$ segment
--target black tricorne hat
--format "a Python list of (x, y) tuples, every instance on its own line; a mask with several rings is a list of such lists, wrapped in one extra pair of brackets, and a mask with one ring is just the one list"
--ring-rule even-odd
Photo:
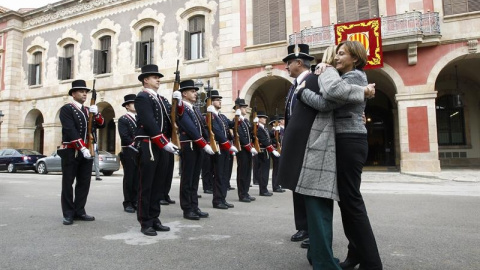
[(212, 99), (217, 98), (222, 98), (222, 96), (220, 96), (218, 90), (211, 90), (206, 93), (206, 96), (205, 103), (210, 96)]
[(193, 80), (185, 80), (180, 82), (180, 88), (177, 90), (181, 92), (187, 90), (193, 89), (198, 91), (199, 89), (199, 88), (195, 86), (195, 84)]
[(297, 59), (301, 58), (302, 59), (306, 59), (311, 61), (315, 59), (314, 57), (309, 55), (309, 45), (305, 44), (297, 44), (293, 45), (289, 45), (287, 49), (288, 51), (288, 55), (284, 58), (281, 60), (286, 63), (288, 60), (293, 59)]
[(158, 66), (153, 64), (149, 64), (142, 67), (141, 70), (142, 73), (138, 76), (138, 80), (143, 83), (143, 79), (148, 76), (155, 75), (159, 76), (160, 78), (164, 77), (158, 70)]
[(124, 98), (124, 102), (122, 104), (123, 108), (124, 107), (129, 103), (134, 102), (135, 98), (136, 98), (136, 94), (127, 94), (129, 95), (125, 95)]
[(87, 90), (88, 93), (90, 90), (90, 89), (86, 87), (86, 82), (83, 80), (76, 80), (72, 82), (72, 87), (69, 91), (68, 93), (71, 97), (73, 91), (80, 90)]
[(264, 111), (258, 111), (257, 113), (257, 117), (259, 117), (260, 118), (261, 117), (269, 119), (268, 118), (268, 117)]
[(236, 106), (243, 107), (248, 107), (248, 104), (246, 104), (244, 99), (237, 98), (235, 101), (235, 106), (233, 108), (235, 111), (236, 107)]

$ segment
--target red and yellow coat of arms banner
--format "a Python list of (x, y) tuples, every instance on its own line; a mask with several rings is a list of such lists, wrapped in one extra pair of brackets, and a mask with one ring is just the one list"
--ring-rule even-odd
[(348, 40), (355, 40), (361, 42), (366, 48), (368, 60), (365, 69), (383, 68), (383, 60), (380, 18), (372, 19), (338, 24), (334, 25), (335, 39), (335, 44), (338, 44), (343, 41)]

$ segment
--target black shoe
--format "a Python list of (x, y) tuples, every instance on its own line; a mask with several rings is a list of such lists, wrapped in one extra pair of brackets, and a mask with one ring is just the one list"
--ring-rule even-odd
[(98, 181), (102, 181), (102, 178), (98, 177), (96, 177), (97, 182)]
[(339, 264), (342, 269), (352, 269), (361, 262), (356, 258), (352, 257), (347, 257), (344, 262), (342, 262)]
[(210, 215), (206, 212), (202, 212), (198, 207), (194, 212), (201, 218), (208, 218), (209, 216)]
[(308, 238), (308, 232), (304, 230), (298, 230), (293, 236), (292, 234), (291, 241), (295, 242), (302, 241)]
[(202, 195), (198, 194), (197, 193), (197, 198), (202, 198)]
[(160, 222), (155, 222), (157, 223), (154, 223), (152, 228), (156, 231), (170, 231), (170, 227), (162, 225)]
[(248, 199), (249, 197), (250, 201), (255, 201), (256, 199), (257, 198), (249, 195), (248, 194)]
[(63, 220), (63, 225), (72, 225), (73, 223), (73, 218), (71, 217), (64, 217)]
[(275, 188), (277, 189), (273, 189), (273, 192), (281, 193), (285, 192), (285, 190), (280, 188)]
[(168, 202), (168, 204), (175, 204), (175, 201), (170, 198), (168, 198), (164, 201)]
[(236, 189), (233, 187), (228, 187), (228, 189), (229, 191), (234, 190)]
[(143, 228), (142, 226), (141, 231), (144, 235), (151, 236), (156, 236), (157, 234), (156, 230), (154, 228), (150, 227)]
[(225, 201), (223, 204), (227, 206), (229, 208), (234, 208), (234, 205)]
[(200, 218), (197, 214), (191, 211), (192, 212), (187, 212), (183, 214), (183, 216), (185, 219), (194, 220), (199, 220)]
[(169, 205), (169, 202), (166, 200), (160, 200), (160, 205)]
[(135, 209), (134, 207), (129, 205), (130, 206), (125, 207), (124, 210), (126, 212), (131, 213), (135, 213)]
[(308, 249), (310, 245), (309, 240), (310, 239), (307, 239), (303, 240), (300, 246), (302, 247), (300, 248), (304, 248)]
[(82, 214), (84, 215), (77, 215), (73, 218), (76, 220), (89, 221), (94, 221), (95, 219), (95, 217), (94, 216), (90, 216), (86, 214)]
[(222, 209), (226, 209), (230, 208), (226, 205), (222, 203), (218, 204), (214, 204), (213, 207), (213, 208)]
[(263, 196), (271, 196), (274, 194), (272, 193), (271, 193), (267, 191), (268, 192), (261, 193), (258, 195)]
[(243, 197), (245, 198), (240, 198), (239, 201), (242, 202), (249, 203), (252, 201), (247, 197)]
[(213, 191), (211, 190), (204, 190), (204, 193), (207, 194), (213, 194)]

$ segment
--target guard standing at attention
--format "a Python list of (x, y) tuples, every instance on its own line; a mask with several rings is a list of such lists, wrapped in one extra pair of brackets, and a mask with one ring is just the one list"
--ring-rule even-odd
[(200, 174), (204, 152), (209, 155), (215, 155), (212, 149), (205, 139), (207, 135), (202, 123), (202, 115), (198, 113), (193, 106), (197, 98), (197, 92), (199, 88), (195, 87), (193, 79), (180, 82), (179, 90), (173, 93), (173, 97), (179, 99), (178, 106), (183, 108), (183, 110), (178, 110), (178, 115), (177, 122), (179, 130), (181, 146), (182, 150), (180, 155), (181, 161), (180, 196), (180, 204), (183, 211), (183, 218), (191, 220), (198, 220), (201, 218), (207, 218), (209, 214), (200, 210), (198, 206), (198, 189)]
[(264, 112), (258, 112), (257, 116), (254, 120), (254, 122), (257, 126), (257, 136), (259, 141), (260, 147), (260, 152), (257, 157), (257, 169), (259, 185), (259, 190), (260, 196), (272, 196), (273, 194), (269, 192), (267, 188), (268, 184), (270, 165), (269, 153), (271, 153), (276, 157), (280, 157), (280, 153), (272, 146), (269, 133), (265, 125), (268, 117)]
[[(105, 125), (103, 116), (99, 113), (96, 105), (93, 105), (88, 108), (83, 106), (87, 98), (87, 94), (90, 90), (86, 85), (85, 80), (76, 80), (72, 82), (72, 87), (67, 94), (73, 97), (73, 101), (61, 107), (60, 112), (60, 119), (62, 127), (62, 148), (57, 151), (61, 158), (62, 172), (62, 184), (61, 201), (63, 216), (63, 225), (69, 225), (73, 224), (73, 220), (94, 221), (94, 217), (86, 214), (85, 207), (90, 187), (93, 161), (90, 153), (86, 146), (87, 140), (87, 127), (89, 112), (95, 115), (94, 120), (100, 128)], [(76, 179), (75, 192), (73, 189), (73, 184)], [(88, 142), (92, 144), (95, 142)]]
[(137, 163), (138, 155), (138, 151), (135, 147), (135, 135), (137, 127), (136, 114), (134, 103), (136, 96), (135, 94), (131, 94), (124, 96), (124, 102), (122, 105), (127, 111), (127, 113), (119, 118), (118, 123), (118, 130), (120, 137), (122, 150), (119, 156), (124, 170), (123, 185), (123, 189), (124, 199), (123, 203), (124, 211), (130, 213), (135, 213), (137, 206), (138, 178), (138, 168)]
[(136, 145), (140, 152), (139, 167), (140, 175), (139, 180), (138, 203), (137, 219), (141, 225), (141, 232), (148, 236), (153, 236), (157, 235), (157, 231), (170, 231), (169, 227), (162, 225), (159, 219), (160, 211), (160, 197), (163, 191), (161, 188), (168, 179), (168, 175), (169, 153), (178, 154), (178, 147), (169, 141), (171, 133), (171, 125), (170, 114), (171, 106), (167, 99), (157, 93), (160, 84), (160, 80), (163, 76), (158, 70), (158, 66), (150, 64), (142, 67), (142, 73), (138, 76), (138, 80), (143, 83), (143, 89), (137, 95), (135, 99), (135, 106), (137, 113), (137, 126)]

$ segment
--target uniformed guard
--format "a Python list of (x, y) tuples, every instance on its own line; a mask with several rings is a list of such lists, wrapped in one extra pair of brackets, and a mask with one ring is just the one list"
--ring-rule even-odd
[(160, 205), (159, 203), (162, 192), (161, 188), (167, 180), (168, 175), (169, 153), (178, 154), (178, 147), (170, 142), (169, 138), (171, 134), (171, 125), (170, 114), (171, 106), (167, 99), (156, 92), (160, 84), (160, 80), (163, 76), (158, 70), (158, 66), (154, 65), (146, 65), (141, 68), (142, 73), (138, 76), (138, 80), (143, 83), (143, 89), (137, 95), (134, 102), (137, 113), (137, 123), (138, 127), (136, 137), (136, 145), (140, 152), (139, 167), (140, 175), (139, 180), (138, 205), (137, 218), (141, 225), (141, 232), (149, 236), (153, 236), (157, 235), (157, 231), (170, 231), (169, 227), (162, 225), (159, 219), (160, 211)]
[[(232, 130), (234, 126), (234, 122), (227, 117), (227, 116), (223, 114), (222, 114), (220, 110), (218, 114), (223, 123), (226, 128), (227, 136), (227, 138), (232, 145), (233, 145), (233, 141), (234, 137), (232, 131)], [(227, 189), (228, 191), (233, 190), (235, 190), (235, 188), (231, 186), (230, 182), (232, 174), (234, 158), (235, 154), (231, 155), (228, 156), (227, 164), (228, 162), (228, 167), (227, 171), (225, 175), (227, 179), (226, 184), (227, 182)]]
[(123, 203), (124, 211), (130, 213), (135, 213), (137, 206), (138, 178), (138, 168), (137, 163), (138, 155), (138, 151), (135, 147), (135, 135), (137, 127), (136, 114), (134, 103), (136, 95), (134, 94), (131, 94), (124, 96), (124, 102), (122, 105), (127, 111), (127, 113), (119, 118), (118, 123), (118, 130), (120, 137), (122, 150), (120, 154), (120, 160), (121, 160), (124, 172), (123, 183), (123, 189), (124, 199)]
[(178, 106), (183, 108), (183, 110), (178, 110), (177, 124), (179, 129), (181, 146), (182, 151), (180, 155), (181, 161), (180, 196), (180, 204), (183, 211), (183, 218), (191, 220), (198, 220), (201, 218), (207, 218), (209, 214), (200, 210), (198, 206), (198, 189), (200, 174), (204, 152), (209, 155), (215, 155), (212, 149), (205, 139), (208, 135), (202, 123), (202, 115), (193, 106), (197, 98), (197, 92), (199, 88), (195, 87), (193, 79), (180, 82), (180, 90), (173, 92), (173, 97), (179, 99)]
[(275, 157), (280, 157), (280, 155), (272, 145), (270, 140), (270, 136), (268, 131), (265, 126), (267, 121), (268, 117), (264, 112), (258, 112), (254, 122), (257, 126), (257, 136), (259, 141), (260, 147), (260, 152), (257, 159), (257, 178), (259, 182), (259, 196), (272, 196), (273, 194), (269, 192), (267, 187), (269, 178), (270, 164), (269, 153), (272, 153)]
[[(95, 115), (94, 121), (100, 126), (104, 126), (104, 118), (98, 111), (97, 105), (93, 105), (88, 108), (83, 106), (89, 91), (84, 80), (76, 80), (72, 82), (72, 87), (67, 94), (73, 97), (72, 102), (64, 105), (60, 110), (60, 119), (62, 126), (62, 147), (57, 151), (61, 158), (62, 170), (62, 183), (61, 202), (63, 214), (63, 225), (72, 225), (74, 219), (88, 221), (94, 221), (94, 217), (86, 214), (85, 207), (90, 186), (93, 160), (89, 151), (86, 146), (86, 143), (95, 143), (87, 141), (87, 126), (89, 112)], [(76, 179), (74, 196), (73, 184)]]
[[(275, 118), (270, 121), (269, 124), (272, 127), (270, 131), (270, 136), (273, 146), (278, 150), (280, 145), (283, 138), (284, 130), (284, 116), (275, 116)], [(272, 172), (272, 188), (273, 192), (283, 193), (285, 190), (281, 188), (281, 187), (278, 181), (279, 158), (274, 155), (275, 154), (269, 153), (272, 160), (273, 165)], [(278, 132), (278, 138), (276, 137)]]
[(214, 170), (213, 195), (212, 203), (214, 208), (223, 209), (233, 208), (235, 206), (226, 201), (227, 185), (228, 180), (226, 174), (228, 171), (228, 157), (232, 151), (234, 153), (239, 152), (229, 141), (227, 137), (227, 128), (218, 115), (218, 111), (221, 107), (221, 102), (222, 96), (220, 96), (217, 90), (211, 90), (209, 95), (213, 104), (207, 107), (207, 112), (212, 113), (212, 127), (216, 141), (219, 145), (220, 149), (220, 153), (212, 156), (214, 160), (213, 164)]
[(236, 99), (235, 104), (238, 108), (234, 114), (240, 118), (238, 126), (238, 133), (240, 144), (242, 149), (238, 152), (236, 156), (237, 160), (237, 185), (238, 191), (239, 201), (248, 203), (257, 199), (249, 194), (249, 190), (252, 174), (252, 156), (256, 156), (258, 153), (253, 146), (251, 136), (252, 125), (251, 124), (246, 117), (248, 105), (246, 104), (244, 99)]

